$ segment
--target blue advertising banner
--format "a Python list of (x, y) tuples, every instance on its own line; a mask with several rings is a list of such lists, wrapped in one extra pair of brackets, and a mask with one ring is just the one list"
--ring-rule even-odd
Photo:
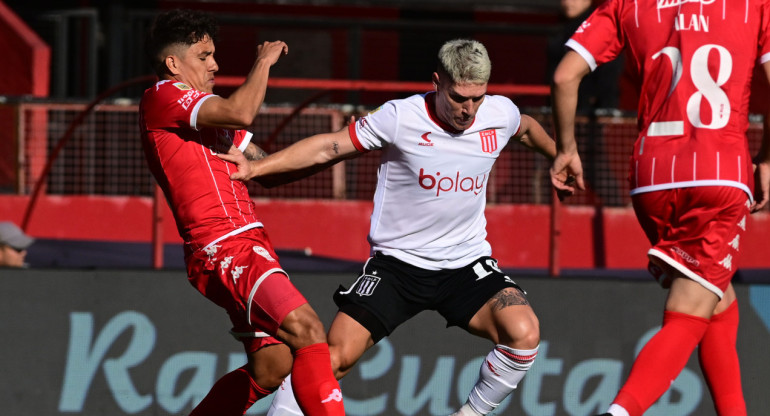
[[(2, 270), (0, 301), (3, 364), (0, 373), (0, 401), (3, 415), (186, 415), (222, 374), (246, 362), (240, 345), (228, 335), (230, 324), (225, 312), (193, 290), (182, 271), (106, 270)], [(541, 323), (542, 342), (537, 360), (516, 391), (497, 409), (496, 415), (592, 415), (604, 411), (625, 379), (637, 350), (658, 330), (665, 292), (652, 282), (569, 278), (515, 277), (526, 290)], [(437, 315), (427, 311), (401, 327), (369, 351), (341, 383), (348, 415), (449, 415), (459, 407), (474, 383), (483, 359), (492, 347), (491, 343), (450, 327)], [(764, 414), (770, 403), (766, 388), (770, 382), (770, 361), (765, 358), (770, 339), (770, 285), (737, 285), (741, 317), (738, 343), (748, 414)], [(694, 355), (671, 388), (645, 415), (715, 415), (709, 393)], [(328, 326), (336, 310), (330, 295), (339, 284), (350, 285), (356, 275), (294, 273), (291, 277)], [(270, 399), (259, 401), (247, 414), (265, 415)]]

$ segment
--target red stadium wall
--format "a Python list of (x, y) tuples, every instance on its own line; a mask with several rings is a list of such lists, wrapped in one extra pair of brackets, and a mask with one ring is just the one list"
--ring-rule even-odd
[[(305, 251), (317, 256), (363, 262), (368, 256), (367, 236), (371, 202), (307, 200), (257, 200), (257, 209), (277, 249)], [(134, 197), (42, 196), (30, 218), (27, 232), (34, 237), (48, 239), (124, 242), (150, 242), (152, 238), (152, 199)], [(628, 208), (605, 208), (598, 214), (594, 208), (585, 206), (564, 206), (560, 214), (559, 266), (563, 269), (642, 269), (646, 267), (645, 254), (648, 244), (636, 221), (632, 210)], [(494, 254), (505, 268), (547, 269), (549, 265), (550, 239), (550, 207), (545, 205), (494, 205), (487, 208), (489, 240), (494, 248)], [(742, 241), (742, 247), (765, 247), (766, 230), (770, 229), (770, 215), (763, 213), (750, 216), (747, 234)], [(22, 222), (29, 198), (18, 196), (0, 196), (0, 219)], [(741, 262), (743, 268), (770, 268), (770, 259), (760, 250), (745, 250)], [(164, 202), (162, 228), (162, 238), (165, 243), (181, 243), (172, 216)]]

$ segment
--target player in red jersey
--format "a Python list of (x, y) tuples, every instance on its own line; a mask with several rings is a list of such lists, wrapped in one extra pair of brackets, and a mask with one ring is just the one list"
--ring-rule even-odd
[(265, 42), (258, 46), (256, 60), (244, 83), (226, 99), (213, 94), (214, 74), (219, 69), (214, 57), (217, 26), (211, 15), (189, 10), (173, 10), (157, 16), (147, 39), (147, 52), (160, 81), (145, 92), (140, 105), (140, 126), (146, 159), (174, 214), (179, 232), (183, 239), (189, 282), (209, 299), (226, 310), (233, 324), (232, 334), (244, 344), (249, 363), (219, 379), (210, 392), (192, 412), (192, 416), (244, 414), (254, 402), (275, 390), (290, 372), (294, 372), (293, 389), (300, 405), (308, 415), (344, 415), (341, 391), (333, 374), (323, 326), (315, 312), (288, 279), (256, 214), (244, 182), (231, 180), (232, 166), (215, 155), (236, 146), (252, 159), (263, 157), (264, 153), (250, 141), (251, 134), (243, 129), (252, 123), (263, 101), (270, 69), (289, 48), (283, 41)]
[(737, 267), (747, 215), (766, 206), (770, 189), (770, 132), (766, 121), (762, 146), (754, 161), (754, 173), (746, 135), (751, 77), (758, 63), (770, 82), (770, 0), (607, 0), (583, 23), (566, 45), (572, 50), (563, 58), (554, 76), (554, 112), (559, 150), (551, 171), (555, 187), (575, 191), (562, 181), (568, 173), (576, 175), (582, 186), (582, 169), (574, 138), (574, 117), (578, 85), (583, 77), (598, 66), (615, 58), (624, 47), (642, 77), (638, 113), (639, 135), (635, 143), (630, 168), (631, 194), (637, 217), (651, 243), (649, 270), (668, 291), (661, 329), (638, 354), (628, 379), (609, 408), (609, 415), (642, 415), (669, 387), (698, 345), (700, 362), (719, 415), (746, 415), (735, 343), (739, 318), (735, 292), (730, 281)]

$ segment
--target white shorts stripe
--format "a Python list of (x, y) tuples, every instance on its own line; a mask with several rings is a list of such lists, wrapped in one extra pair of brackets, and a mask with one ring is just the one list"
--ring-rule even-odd
[(682, 274), (686, 277), (700, 284), (717, 295), (720, 299), (724, 296), (724, 292), (717, 287), (689, 269), (666, 254), (652, 247), (648, 252), (648, 256), (650, 260), (656, 263), (660, 261), (672, 267)]

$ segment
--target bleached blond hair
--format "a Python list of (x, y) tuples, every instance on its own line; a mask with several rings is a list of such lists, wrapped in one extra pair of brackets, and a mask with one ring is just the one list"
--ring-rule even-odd
[(456, 39), (446, 42), (440, 49), (438, 55), (439, 62), (438, 67), (439, 73), (443, 72), (455, 83), (463, 83), (482, 84), (488, 82), (491, 74), (491, 62), (486, 49), (483, 44), (477, 41), (468, 39)]

